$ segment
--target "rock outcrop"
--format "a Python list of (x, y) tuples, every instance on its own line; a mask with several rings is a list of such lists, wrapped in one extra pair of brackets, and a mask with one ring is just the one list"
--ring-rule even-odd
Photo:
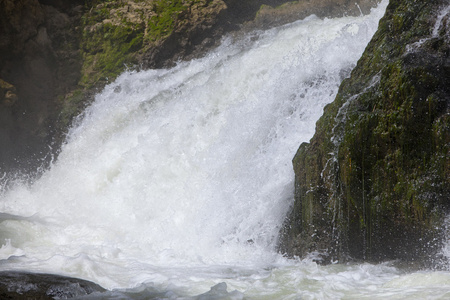
[(321, 18), (328, 17), (355, 16), (369, 13), (371, 8), (377, 5), (381, 0), (362, 0), (358, 1), (348, 0), (317, 0), (313, 2), (305, 0), (289, 2), (275, 7), (268, 5), (262, 5), (251, 25), (257, 28), (269, 28), (275, 26), (281, 25), (301, 19), (311, 15), (315, 15)]
[(95, 283), (80, 279), (56, 275), (32, 273), (24, 272), (4, 271), (0, 273), (0, 299), (21, 299), (25, 300), (64, 299), (75, 298), (79, 299), (94, 293), (101, 293), (105, 292), (105, 289)]
[(283, 229), (280, 250), (290, 256), (297, 255), (302, 257), (311, 252), (321, 253), (323, 262), (357, 260), (377, 262), (388, 260), (400, 260), (429, 265), (442, 247), (442, 231), (439, 227), (450, 208), (450, 120), (449, 115), (450, 93), (450, 7), (448, 1), (438, 0), (423, 1), (401, 0), (391, 0), (375, 34), (349, 78), (344, 80), (334, 102), (325, 107), (324, 114), (316, 125), (316, 133), (309, 143), (302, 144), (293, 160), (295, 175), (295, 203)]

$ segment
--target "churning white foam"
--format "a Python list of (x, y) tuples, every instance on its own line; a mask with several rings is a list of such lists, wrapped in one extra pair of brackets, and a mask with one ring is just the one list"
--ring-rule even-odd
[[(124, 288), (170, 290), (187, 295), (198, 295), (215, 286), (211, 292), (241, 299), (242, 293), (228, 294), (220, 282), (227, 281), (230, 286), (258, 299), (318, 295), (324, 291), (330, 295), (337, 289), (352, 290), (356, 275), (364, 285), (371, 280), (386, 282), (379, 270), (383, 270), (388, 278), (397, 276), (396, 270), (382, 266), (339, 267), (320, 268), (315, 263), (287, 261), (275, 252), (279, 229), (293, 199), (293, 174), (291, 160), (301, 142), (309, 141), (325, 105), (334, 99), (340, 83), (355, 64), (376, 29), (388, 1), (384, 2), (368, 16), (321, 20), (313, 16), (299, 22), (262, 32), (252, 32), (237, 40), (227, 36), (219, 48), (201, 59), (183, 63), (171, 69), (126, 72), (101, 92), (72, 129), (57, 161), (32, 185), (19, 184), (1, 193), (0, 210), (1, 268), (57, 273), (89, 279), (109, 288)], [(333, 285), (327, 281), (334, 277)]]

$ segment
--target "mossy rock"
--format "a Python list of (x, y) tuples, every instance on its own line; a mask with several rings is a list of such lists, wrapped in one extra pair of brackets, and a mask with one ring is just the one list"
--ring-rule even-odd
[[(302, 144), (293, 160), (296, 177), (295, 205), (283, 232), (280, 250), (290, 255), (304, 255), (309, 251), (326, 251), (325, 261), (367, 260), (376, 262), (395, 259), (427, 263), (442, 247), (442, 231), (438, 228), (450, 208), (449, 118), (450, 88), (448, 84), (450, 78), (448, 32), (443, 31), (437, 36), (432, 35), (437, 13), (444, 1), (430, 1), (426, 3), (406, 0), (392, 0), (389, 5), (376, 33), (349, 78), (342, 83), (335, 101), (326, 107), (322, 118), (317, 122), (316, 133), (309, 144)], [(315, 232), (326, 232), (324, 240), (309, 237)]]
[[(80, 78), (76, 87), (65, 95), (60, 96), (61, 112), (59, 120), (60, 127), (64, 130), (91, 100), (92, 95), (99, 91), (107, 84), (115, 80), (117, 76), (127, 69), (136, 69), (169, 65), (170, 58), (178, 51), (187, 45), (182, 45), (179, 37), (188, 36), (188, 38), (194, 39), (193, 35), (200, 34), (202, 30), (212, 24), (219, 13), (226, 8), (221, 0), (178, 0), (174, 1), (156, 0), (95, 0), (86, 2), (84, 14), (79, 27), (80, 41), (80, 59), (82, 63)], [(167, 55), (151, 55), (156, 51)]]
[[(131, 1), (111, 0), (107, 1), (96, 1), (92, 3), (92, 7), (83, 18), (82, 46), (83, 64), (82, 77), (79, 84), (87, 89), (96, 86), (101, 86), (113, 80), (127, 68), (138, 68), (143, 64), (149, 64), (142, 58), (155, 49), (166, 45), (165, 41), (177, 32), (188, 35), (189, 30), (204, 24), (205, 14), (210, 14), (213, 20), (225, 6), (218, 7), (216, 2), (222, 2), (218, 0), (176, 0), (172, 1), (160, 0), (147, 1), (137, 0)], [(202, 19), (197, 18), (194, 13), (199, 11), (203, 13), (198, 13)], [(174, 49), (179, 46), (177, 42), (171, 44)], [(177, 51), (173, 49), (164, 49), (170, 52)]]
[(184, 4), (185, 1), (180, 0), (172, 1), (156, 0), (153, 7), (154, 9), (155, 15), (151, 17), (148, 21), (148, 31), (147, 38), (151, 41), (155, 42), (170, 35), (173, 31), (175, 29), (176, 23), (180, 16), (182, 14), (187, 10), (188, 6)]
[(80, 85), (90, 88), (99, 82), (109, 82), (113, 80), (128, 67), (132, 67), (138, 62), (137, 57), (137, 53), (142, 47), (144, 35), (141, 27), (134, 28), (130, 26), (121, 25), (117, 26), (107, 23), (100, 25), (95, 31), (91, 32), (85, 31), (83, 39), (84, 62), (83, 67), (83, 75), (80, 81)]

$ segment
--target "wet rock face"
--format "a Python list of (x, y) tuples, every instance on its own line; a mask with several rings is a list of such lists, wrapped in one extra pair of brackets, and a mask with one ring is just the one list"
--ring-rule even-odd
[(102, 287), (94, 283), (84, 280), (57, 275), (45, 274), (37, 274), (21, 272), (0, 272), (0, 299), (21, 299), (25, 300), (38, 299), (62, 299), (77, 298), (89, 295), (95, 293), (101, 293), (105, 291)]
[(78, 56), (74, 26), (81, 15), (75, 8), (84, 1), (44, 1), (40, 2), (36, 0), (2, 0), (0, 4), (0, 80), (13, 86), (15, 88), (1, 88), (3, 92), (0, 109), (0, 170), (21, 169), (32, 170), (42, 163), (41, 159), (49, 153), (49, 148), (54, 134), (55, 122), (59, 109), (56, 97), (68, 90), (78, 82), (80, 65)]
[(295, 203), (283, 232), (280, 250), (290, 255), (302, 256), (311, 251), (322, 252), (324, 261), (366, 260), (375, 262), (397, 259), (423, 264), (438, 263), (430, 261), (442, 247), (442, 232), (439, 227), (450, 208), (450, 164), (449, 160), (450, 142), (449, 130), (450, 76), (450, 34), (448, 2), (435, 0), (424, 2), (404, 0), (391, 0), (377, 31), (349, 78), (344, 81), (334, 102), (326, 107), (323, 115), (316, 125), (316, 133), (309, 143), (302, 144), (293, 160), (296, 179)]
[(371, 8), (377, 5), (380, 0), (360, 0), (356, 1), (352, 0), (321, 0), (315, 1), (301, 0), (286, 3), (277, 7), (273, 7), (268, 5), (263, 5), (257, 14), (252, 26), (259, 28), (269, 28), (269, 27), (281, 25), (301, 19), (314, 14), (315, 15), (322, 18), (327, 17), (357, 16), (363, 14), (368, 14)]
[(145, 67), (155, 68), (173, 66), (178, 60), (187, 60), (200, 57), (213, 46), (218, 45), (221, 37), (224, 33), (232, 29), (237, 24), (230, 24), (225, 21), (228, 7), (223, 0), (215, 0), (213, 1), (194, 1), (189, 5), (185, 5), (186, 9), (178, 15), (179, 21), (174, 27), (172, 33), (168, 35), (166, 39), (162, 40), (158, 46), (151, 49), (144, 54), (143, 61)]

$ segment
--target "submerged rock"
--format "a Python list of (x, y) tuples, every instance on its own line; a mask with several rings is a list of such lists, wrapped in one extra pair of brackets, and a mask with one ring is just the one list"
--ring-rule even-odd
[(424, 1), (402, 0), (391, 0), (375, 34), (349, 78), (344, 80), (334, 102), (325, 107), (324, 114), (316, 125), (316, 133), (309, 143), (302, 143), (293, 160), (295, 175), (295, 202), (282, 233), (280, 250), (290, 256), (296, 255), (302, 257), (311, 252), (321, 253), (323, 262), (357, 260), (376, 262), (387, 260), (419, 261), (423, 266), (433, 262), (442, 246), (442, 231), (439, 227), (450, 208), (450, 138), (449, 134), (450, 72), (450, 19), (448, 1), (438, 0)]
[(38, 299), (61, 299), (78, 298), (95, 293), (102, 293), (106, 291), (104, 288), (92, 282), (75, 278), (49, 274), (40, 274), (8, 271), (0, 272), (0, 299), (21, 299), (25, 300)]

